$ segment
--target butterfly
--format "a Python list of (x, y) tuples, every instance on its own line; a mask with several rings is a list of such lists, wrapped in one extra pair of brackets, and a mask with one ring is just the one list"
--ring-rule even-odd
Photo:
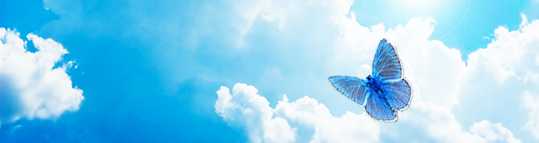
[(335, 89), (353, 101), (363, 106), (368, 115), (377, 120), (389, 122), (396, 122), (398, 118), (397, 115), (397, 111), (403, 111), (409, 107), (412, 96), (412, 90), (408, 81), (404, 78), (402, 66), (396, 48), (386, 41), (386, 39), (382, 39), (379, 44), (373, 60), (372, 69), (372, 75), (366, 76), (366, 81), (357, 77), (345, 76), (332, 76), (328, 79)]

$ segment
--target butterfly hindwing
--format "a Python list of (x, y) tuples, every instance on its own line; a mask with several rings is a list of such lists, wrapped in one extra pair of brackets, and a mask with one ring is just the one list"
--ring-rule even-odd
[(382, 80), (397, 80), (401, 78), (402, 76), (402, 69), (401, 65), (400, 60), (396, 52), (396, 49), (384, 39), (380, 42), (380, 43), (375, 54), (375, 56), (373, 62), (373, 76), (377, 76)]
[(393, 122), (397, 120), (397, 115), (395, 110), (393, 110), (386, 100), (382, 97), (376, 92), (370, 92), (370, 95), (367, 100), (367, 104), (364, 106), (367, 113), (372, 117), (378, 120), (388, 121), (389, 122)]
[(368, 90), (366, 88), (366, 82), (363, 80), (355, 77), (343, 76), (332, 76), (328, 78), (330, 79), (329, 80), (336, 90), (340, 92), (344, 95), (348, 97), (350, 99), (361, 105), (364, 103), (366, 94)]
[(410, 85), (404, 78), (396, 82), (392, 82), (384, 83), (381, 87), (384, 92), (384, 93), (388, 103), (396, 110), (402, 111), (404, 109), (409, 105), (411, 99), (412, 91)]

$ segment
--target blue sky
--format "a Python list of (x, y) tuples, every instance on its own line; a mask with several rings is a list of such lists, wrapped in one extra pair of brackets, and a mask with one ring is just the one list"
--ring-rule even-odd
[[(539, 141), (539, 85), (539, 14), (539, 1), (479, 1), (465, 0), (428, 2), (421, 0), (403, 1), (397, 0), (365, 1), (361, 0), (351, 1), (344, 0), (284, 1), (259, 0), (255, 1), (178, 1), (174, 0), (154, 1), (148, 0), (132, 1), (22, 0), (24, 1), (0, 1), (0, 34), (2, 38), (0, 69), (0, 100), (0, 142), (309, 142), (394, 142), (404, 140), (412, 142), (533, 142)], [(410, 79), (415, 93), (409, 110), (399, 113), (400, 120), (394, 124), (376, 122), (366, 116), (363, 109), (334, 90), (326, 79), (332, 75), (349, 75), (364, 78), (369, 74), (375, 47), (382, 38), (397, 46), (405, 66), (405, 76)]]

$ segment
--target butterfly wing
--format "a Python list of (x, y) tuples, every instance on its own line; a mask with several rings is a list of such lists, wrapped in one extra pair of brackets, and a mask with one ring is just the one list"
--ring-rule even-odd
[(367, 84), (364, 80), (358, 78), (345, 76), (331, 76), (329, 79), (333, 86), (340, 92), (357, 103), (358, 103), (364, 106), (366, 112), (372, 117), (378, 120), (393, 122), (397, 121), (397, 115), (396, 110), (401, 110), (401, 111), (409, 105), (412, 93), (410, 85), (403, 76), (401, 63), (395, 48), (384, 39), (380, 43), (377, 49), (373, 62), (373, 78), (382, 82), (376, 86), (381, 89), (381, 92), (377, 91), (369, 90)]
[(402, 71), (402, 66), (398, 55), (395, 48), (383, 38), (379, 45), (373, 61), (373, 76), (376, 77), (382, 81), (382, 85), (380, 87), (384, 92), (382, 93), (386, 100), (394, 109), (398, 110), (402, 110), (408, 107), (412, 94), (410, 85), (403, 76)]
[(350, 99), (361, 105), (363, 105), (364, 104), (366, 95), (368, 90), (366, 87), (366, 82), (363, 80), (355, 77), (343, 76), (332, 76), (328, 78), (330, 79), (329, 80), (335, 89)]
[(383, 93), (386, 98), (388, 103), (396, 110), (397, 110), (401, 111), (406, 109), (410, 103), (412, 92), (412, 90), (407, 80), (403, 78), (403, 79), (400, 80), (396, 82), (391, 82), (385, 83), (381, 85), (381, 89), (384, 91)]
[(373, 62), (373, 76), (377, 76), (381, 80), (397, 80), (402, 78), (402, 69), (401, 65), (400, 60), (396, 52), (396, 49), (384, 39), (379, 43)]
[(390, 122), (395, 122), (397, 119), (397, 115), (395, 110), (393, 110), (386, 100), (387, 99), (382, 98), (377, 92), (369, 92), (370, 95), (367, 100), (367, 104), (364, 106), (367, 113), (372, 117), (378, 120), (380, 120)]

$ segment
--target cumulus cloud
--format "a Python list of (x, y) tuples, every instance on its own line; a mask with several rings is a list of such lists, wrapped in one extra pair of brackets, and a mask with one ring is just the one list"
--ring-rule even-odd
[(231, 93), (227, 87), (222, 87), (217, 91), (218, 99), (215, 104), (216, 112), (225, 120), (234, 126), (244, 128), (248, 134), (251, 142), (345, 142), (356, 142), (361, 140), (363, 142), (379, 142), (380, 129), (378, 123), (374, 121), (369, 117), (363, 114), (359, 115), (349, 112), (340, 117), (334, 117), (324, 105), (313, 99), (306, 96), (290, 103), (286, 97), (276, 105), (274, 109), (269, 106), (269, 102), (263, 97), (257, 94), (257, 88), (244, 84), (238, 83), (233, 88)]
[[(537, 129), (534, 125), (539, 120), (535, 116), (536, 111), (533, 105), (539, 104), (533, 100), (535, 96), (518, 94), (527, 91), (534, 93), (539, 92), (539, 25), (539, 21), (533, 19), (530, 23), (524, 14), (519, 30), (510, 31), (505, 27), (501, 26), (493, 31), (495, 36), (487, 46), (472, 53), (466, 62), (462, 60), (460, 51), (456, 49), (466, 47), (448, 47), (442, 41), (428, 39), (434, 30), (436, 22), (431, 18), (413, 18), (406, 24), (387, 29), (382, 23), (369, 27), (362, 26), (356, 20), (355, 14), (349, 10), (351, 3), (347, 1), (335, 1), (331, 2), (323, 1), (324, 6), (312, 5), (308, 8), (304, 7), (291, 10), (286, 7), (294, 7), (295, 3), (283, 3), (282, 9), (260, 8), (263, 12), (250, 18), (254, 19), (270, 15), (269, 22), (273, 20), (286, 29), (291, 24), (302, 25), (297, 22), (288, 22), (298, 15), (274, 14), (278, 13), (299, 13), (313, 9), (320, 8), (325, 10), (319, 13), (320, 19), (329, 17), (332, 25), (325, 28), (337, 28), (338, 32), (331, 57), (325, 69), (332, 75), (340, 74), (364, 77), (370, 74), (373, 56), (379, 41), (384, 38), (397, 47), (399, 55), (403, 61), (405, 77), (410, 81), (414, 90), (414, 96), (410, 109), (399, 114), (399, 122), (395, 125), (377, 124), (381, 130), (375, 137), (385, 134), (391, 138), (409, 140), (448, 142), (521, 142), (505, 125), (510, 125), (512, 130), (523, 126), (537, 137)], [(275, 112), (280, 107), (289, 102), (285, 99), (274, 109), (267, 107), (272, 113), (270, 117), (284, 119), (293, 132), (298, 133), (291, 121), (297, 121), (292, 118), (293, 114), (282, 116), (282, 112)], [(512, 118), (526, 118), (518, 110), (521, 100), (531, 100), (525, 103), (530, 118), (527, 124), (513, 122)], [(242, 114), (228, 115), (219, 113), (224, 119), (231, 118), (240, 118)], [(244, 103), (239, 102), (225, 106), (236, 109)], [(276, 5), (273, 3), (264, 1), (257, 4), (266, 5)], [(459, 112), (460, 117), (455, 115), (455, 110), (465, 110), (465, 113)], [(472, 126), (463, 128), (462, 121)], [(414, 128), (415, 133), (408, 133), (410, 128)], [(404, 136), (398, 134), (410, 134), (410, 136)], [(296, 137), (288, 141), (297, 141)], [(299, 103), (302, 98), (292, 103)]]
[(434, 104), (431, 102), (425, 102), (420, 99), (416, 99), (410, 108), (409, 111), (402, 114), (397, 127), (393, 127), (394, 131), (388, 131), (391, 132), (396, 132), (399, 134), (405, 133), (409, 131), (411, 126), (415, 127), (419, 130), (414, 130), (426, 135), (418, 139), (405, 137), (394, 137), (403, 140), (419, 140), (422, 142), (429, 142), (429, 139), (439, 142), (505, 142), (518, 143), (522, 141), (515, 137), (510, 130), (506, 128), (500, 123), (492, 123), (488, 120), (484, 120), (474, 123), (469, 131), (464, 130), (460, 123), (456, 119), (450, 108)]
[[(233, 25), (239, 32), (237, 42), (238, 46), (244, 46), (248, 43), (244, 42), (244, 38), (252, 29), (254, 23), (258, 20), (276, 23), (279, 30), (287, 35), (303, 35), (300, 37), (307, 37), (315, 35), (320, 37), (321, 31), (328, 32), (323, 29), (317, 29), (320, 31), (310, 31), (304, 29), (305, 23), (309, 23), (309, 25), (313, 25), (334, 26), (332, 19), (346, 15), (349, 11), (353, 1), (351, 0), (338, 0), (334, 1), (320, 0), (310, 0), (306, 1), (300, 0), (259, 0), (255, 1), (247, 0), (242, 0), (238, 1), (234, 1), (232, 4), (234, 12), (232, 17)], [(313, 12), (317, 14), (314, 18), (313, 16)]]
[(524, 128), (525, 129), (531, 132), (531, 134), (535, 137), (533, 138), (539, 139), (539, 96), (535, 95), (532, 95), (529, 91), (525, 91), (524, 93), (523, 91), (523, 97), (522, 99), (524, 107), (530, 112), (528, 114), (529, 118)]
[(461, 59), (460, 51), (449, 48), (439, 41), (433, 40), (427, 40), (434, 29), (434, 20), (430, 18), (420, 18), (412, 19), (405, 25), (399, 25), (395, 28), (385, 31), (383, 24), (376, 25), (369, 28), (359, 25), (353, 18), (349, 19), (341, 19), (340, 32), (341, 30), (340, 40), (336, 42), (334, 57), (330, 64), (331, 73), (349, 73), (361, 77), (365, 77), (371, 73), (371, 70), (358, 70), (359, 66), (349, 66), (354, 65), (370, 66), (376, 49), (380, 39), (387, 38), (389, 42), (396, 46), (400, 57), (404, 66), (404, 74), (409, 80), (416, 81), (414, 85), (414, 90), (421, 91), (424, 100), (435, 104), (449, 107), (458, 104), (458, 100), (460, 87), (459, 85), (465, 64)]
[[(539, 93), (539, 67), (537, 63), (537, 58), (539, 54), (539, 20), (528, 21), (525, 15), (522, 15), (523, 19), (519, 29), (514, 31), (509, 31), (506, 27), (500, 26), (494, 32), (495, 37), (489, 45), (484, 49), (480, 49), (470, 54), (465, 76), (466, 81), (463, 83), (468, 89), (463, 91), (462, 95), (474, 96), (474, 99), (489, 99), (489, 102), (477, 102), (476, 105), (487, 109), (499, 111), (500, 112), (488, 114), (477, 111), (475, 112), (471, 111), (471, 114), (501, 118), (508, 116), (512, 117), (506, 122), (511, 122), (511, 119), (524, 119), (528, 116), (528, 122), (517, 124), (529, 131), (534, 138), (539, 140), (539, 136), (537, 126), (538, 119), (536, 115), (537, 111), (534, 104), (538, 104), (535, 97), (532, 93)], [(529, 112), (527, 115), (523, 113), (517, 112), (521, 107), (522, 102)]]
[(539, 83), (539, 67), (534, 65), (537, 57), (539, 54), (539, 21), (535, 20), (531, 23), (527, 23), (525, 16), (523, 16), (523, 21), (518, 31), (510, 31), (505, 27), (501, 26), (494, 31), (495, 39), (484, 49), (480, 49), (469, 55), (469, 60), (468, 60), (470, 71), (480, 72), (484, 72), (494, 77), (499, 84), (502, 84), (507, 78), (514, 77), (525, 82), (530, 81), (537, 83)]
[[(262, 96), (257, 94), (257, 88), (241, 83), (237, 83), (233, 88), (231, 93), (228, 87), (221, 87), (217, 92), (218, 98), (214, 105), (218, 114), (232, 126), (245, 129), (251, 142), (380, 142), (381, 130), (381, 122), (377, 122), (364, 113), (359, 115), (349, 112), (340, 117), (334, 117), (327, 108), (316, 100), (307, 96), (299, 99), (293, 102), (289, 102), (285, 95), (283, 100), (279, 102), (275, 108), (271, 108), (268, 101)], [(414, 130), (414, 132), (423, 132), (438, 142), (508, 142), (517, 143), (522, 141), (514, 137), (510, 131), (499, 123), (492, 123), (486, 120), (474, 123), (469, 132), (463, 131), (460, 124), (456, 120), (450, 109), (418, 100), (410, 110), (398, 123), (424, 128), (421, 130)], [(410, 132), (410, 128), (406, 128), (399, 125), (395, 131), (403, 133)], [(402, 138), (405, 140), (412, 140), (409, 138)], [(394, 131), (388, 131), (390, 135)]]
[(66, 69), (70, 68), (73, 62), (70, 61), (62, 66), (55, 68), (55, 64), (61, 60), (63, 55), (67, 53), (60, 43), (55, 42), (51, 39), (44, 39), (33, 34), (28, 34), (27, 39), (32, 42), (39, 51), (33, 52), (27, 51), (26, 43), (23, 39), (19, 38), (19, 33), (4, 28), (0, 28), (0, 109), (0, 122), (8, 123), (16, 121), (22, 118), (32, 119), (36, 118), (43, 119), (48, 119), (55, 118), (67, 111), (74, 111), (78, 110), (80, 104), (83, 99), (82, 90), (72, 86), (72, 82), (69, 76), (66, 72)]
[[(331, 64), (333, 70), (350, 73), (354, 72), (361, 77), (370, 74), (370, 70), (361, 70), (353, 69), (370, 65), (378, 39), (387, 38), (389, 42), (396, 46), (404, 65), (405, 76), (411, 81), (415, 96), (409, 111), (401, 115), (400, 123), (407, 124), (413, 124), (423, 128), (424, 132), (439, 142), (461, 142), (465, 141), (482, 142), (502, 141), (507, 142), (520, 142), (520, 139), (515, 138), (510, 131), (499, 123), (491, 124), (487, 119), (493, 119), (514, 114), (518, 103), (512, 102), (519, 99), (516, 93), (522, 92), (523, 89), (536, 90), (538, 66), (534, 62), (537, 55), (539, 32), (537, 19), (529, 24), (524, 17), (520, 30), (510, 32), (503, 26), (495, 30), (495, 38), (485, 49), (481, 49), (469, 55), (468, 66), (461, 59), (460, 51), (446, 46), (440, 41), (428, 39), (434, 28), (434, 20), (427, 18), (421, 18), (411, 19), (405, 26), (399, 25), (386, 31), (382, 24), (367, 28), (360, 25), (351, 18), (350, 20), (344, 19), (341, 25), (341, 38), (336, 43), (334, 59)], [(463, 99), (473, 104), (465, 106), (467, 112), (471, 112), (472, 119), (480, 118), (481, 122), (475, 123), (470, 132), (463, 132), (460, 124), (456, 119), (452, 109), (458, 106)], [(505, 82), (509, 78), (517, 79), (517, 81)], [(485, 112), (486, 110), (501, 111), (497, 113), (493, 112)], [(487, 98), (489, 102), (479, 102)], [(512, 120), (502, 120), (508, 123)], [(519, 88), (513, 88), (515, 84)], [(406, 131), (398, 128), (402, 132)]]
[(228, 88), (224, 87), (217, 91), (218, 97), (215, 106), (217, 113), (226, 120), (236, 124), (247, 129), (251, 142), (293, 142), (295, 139), (293, 129), (288, 125), (287, 121), (281, 118), (274, 118), (272, 109), (269, 106), (269, 102), (263, 97), (257, 95), (257, 91), (254, 87), (243, 84), (236, 84), (231, 95)]
[(521, 142), (521, 140), (514, 137), (512, 132), (498, 123), (493, 124), (487, 120), (483, 120), (481, 121), (472, 125), (471, 129), (471, 133), (475, 134), (483, 138), (485, 142), (502, 142), (517, 143)]

